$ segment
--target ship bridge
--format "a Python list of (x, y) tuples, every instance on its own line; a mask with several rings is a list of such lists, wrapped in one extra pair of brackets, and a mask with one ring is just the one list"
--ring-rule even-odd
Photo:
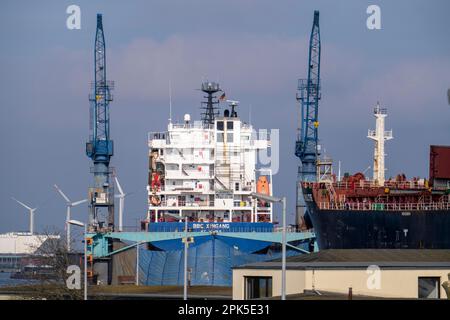
[(270, 148), (270, 138), (268, 134), (258, 139), (252, 126), (242, 121), (234, 112), (215, 117), (213, 123), (198, 121), (190, 122), (190, 115), (185, 115), (184, 123), (169, 123), (166, 131), (148, 133), (149, 158), (148, 195), (148, 208), (147, 221), (151, 223), (168, 222), (175, 221), (166, 213), (186, 215), (190, 221), (207, 222), (272, 222), (272, 205), (251, 198), (251, 193), (257, 191), (259, 180), (266, 182), (264, 188), (267, 194), (272, 194), (272, 172), (268, 169), (258, 169), (256, 165), (258, 151)]

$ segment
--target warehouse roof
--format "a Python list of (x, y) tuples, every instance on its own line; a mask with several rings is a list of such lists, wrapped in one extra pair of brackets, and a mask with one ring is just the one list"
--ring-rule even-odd
[[(450, 268), (450, 250), (442, 249), (329, 249), (310, 254), (306, 254), (288, 257), (286, 260), (288, 269), (337, 268), (366, 268), (370, 265), (376, 265), (382, 268), (419, 268), (423, 267), (432, 268)], [(237, 267), (234, 269), (277, 269), (281, 268), (281, 259), (269, 261), (249, 264)]]

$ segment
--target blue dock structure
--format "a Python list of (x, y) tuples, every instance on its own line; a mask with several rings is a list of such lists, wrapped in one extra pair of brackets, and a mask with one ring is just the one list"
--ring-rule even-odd
[[(233, 224), (231, 231), (216, 230), (202, 231), (195, 227), (196, 223), (189, 223), (188, 232), (184, 233), (184, 223), (159, 223), (158, 228), (162, 231), (148, 232), (118, 232), (89, 234), (93, 241), (91, 250), (95, 259), (113, 259), (121, 253), (134, 250), (133, 256), (135, 256), (136, 243), (143, 243), (139, 247), (139, 277), (141, 285), (183, 285), (184, 260), (183, 239), (187, 236), (194, 239), (188, 250), (188, 267), (191, 285), (202, 285), (231, 286), (232, 280), (232, 267), (248, 263), (271, 260), (281, 257), (281, 251), (282, 233), (273, 231), (270, 223), (249, 223)], [(315, 235), (310, 232), (287, 232), (287, 255), (289, 256), (308, 253), (317, 249), (314, 244)], [(124, 244), (122, 248), (111, 250), (112, 241), (119, 241)], [(249, 228), (260, 231), (248, 232)], [(201, 224), (204, 229), (208, 224)], [(227, 229), (227, 224), (223, 224)]]

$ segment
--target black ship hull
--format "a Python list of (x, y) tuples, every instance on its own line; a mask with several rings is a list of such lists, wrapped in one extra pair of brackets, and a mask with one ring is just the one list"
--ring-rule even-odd
[(396, 211), (372, 210), (327, 210), (319, 209), (313, 199), (310, 189), (303, 189), (308, 215), (316, 234), (319, 250), (330, 249), (400, 248), (418, 249), (422, 248), (433, 249), (450, 249), (450, 210)]

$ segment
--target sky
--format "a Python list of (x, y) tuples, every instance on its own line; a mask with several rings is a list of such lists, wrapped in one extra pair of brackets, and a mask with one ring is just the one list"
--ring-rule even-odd
[[(372, 111), (377, 102), (388, 108), (387, 129), (393, 129), (394, 138), (386, 144), (386, 177), (404, 173), (408, 176), (428, 177), (429, 145), (450, 145), (450, 110), (445, 93), (450, 86), (450, 18), (450, 2), (446, 0), (411, 0), (281, 1), (251, 0), (79, 1), (46, 1), (3, 0), (0, 4), (0, 157), (0, 232), (28, 230), (28, 212), (12, 200), (11, 195), (37, 209), (35, 230), (42, 231), (50, 227), (64, 229), (65, 203), (52, 187), (55, 182), (74, 201), (85, 198), (93, 179), (90, 173), (91, 161), (85, 154), (85, 143), (88, 137), (90, 83), (93, 79), (93, 49), (97, 13), (102, 13), (106, 40), (107, 77), (115, 82), (114, 101), (110, 104), (111, 134), (116, 149), (111, 164), (116, 170), (124, 191), (133, 193), (126, 198), (124, 226), (133, 226), (146, 215), (146, 191), (148, 160), (147, 131), (165, 131), (169, 112), (169, 81), (172, 87), (173, 120), (182, 120), (184, 113), (190, 113), (193, 119), (199, 119), (202, 94), (197, 90), (203, 80), (218, 81), (229, 98), (241, 101), (238, 113), (245, 120), (251, 119), (255, 128), (280, 129), (280, 168), (274, 179), (274, 194), (287, 196), (289, 221), (293, 223), (295, 208), (295, 186), (298, 161), (294, 154), (299, 106), (295, 99), (297, 80), (306, 77), (308, 45), (314, 10), (319, 10), (322, 47), (322, 96), (319, 109), (319, 135), (323, 151), (336, 162), (341, 161), (342, 173), (363, 171), (372, 164), (373, 144), (367, 137), (367, 129), (374, 129), (375, 121)], [(369, 30), (366, 25), (368, 5), (377, 4), (381, 10), (381, 30)], [(81, 8), (81, 29), (68, 30), (66, 8), (73, 3)], [(87, 206), (73, 208), (73, 218), (86, 221)]]

